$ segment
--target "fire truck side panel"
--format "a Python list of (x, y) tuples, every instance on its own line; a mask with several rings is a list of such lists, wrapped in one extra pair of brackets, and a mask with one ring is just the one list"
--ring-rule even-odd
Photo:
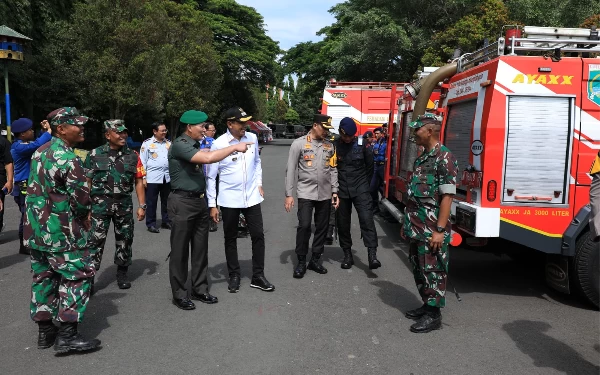
[[(372, 88), (356, 86), (357, 87), (344, 87), (343, 83), (336, 87), (327, 87), (324, 91), (321, 113), (332, 117), (332, 124), (336, 132), (338, 131), (340, 120), (345, 117), (350, 117), (354, 119), (357, 124), (357, 135), (363, 135), (367, 130), (372, 130), (388, 121), (390, 109), (390, 97), (392, 92), (391, 88)], [(402, 93), (402, 89), (398, 89), (396, 95), (398, 100)], [(396, 112), (396, 108), (394, 108), (394, 115)], [(403, 87), (403, 83), (398, 85)], [(393, 102), (397, 104), (397, 99)]]

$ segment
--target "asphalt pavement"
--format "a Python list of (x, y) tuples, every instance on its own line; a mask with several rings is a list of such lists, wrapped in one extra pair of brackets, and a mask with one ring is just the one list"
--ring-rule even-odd
[(238, 239), (242, 278), (240, 293), (228, 294), (222, 227), (210, 234), (209, 265), (210, 292), (220, 298), (217, 305), (196, 304), (196, 311), (182, 311), (172, 305), (168, 276), (169, 230), (156, 234), (148, 233), (143, 222), (136, 223), (133, 264), (130, 268), (131, 290), (118, 290), (115, 279), (116, 267), (112, 262), (114, 251), (114, 234), (110, 233), (101, 269), (96, 278), (97, 293), (92, 297), (80, 330), (86, 336), (102, 339), (102, 349), (90, 353), (56, 357), (53, 349), (37, 350), (37, 326), (28, 318), (31, 276), (29, 258), (18, 254), (18, 210), (11, 198), (6, 200), (5, 227), (0, 240), (0, 374), (48, 373), (149, 374), (564, 374), (598, 374), (600, 370), (600, 313), (575, 298), (557, 293), (545, 286), (539, 261), (509, 258), (457, 248), (451, 249), (450, 278), (464, 300), (459, 303), (451, 292), (447, 293), (447, 306), (443, 311), (443, 329), (426, 334), (414, 334), (408, 330), (413, 321), (404, 318), (405, 312), (421, 305), (407, 258), (407, 246), (399, 239), (399, 225), (376, 218), (380, 246), (378, 256), (384, 266), (374, 272), (368, 269), (367, 252), (362, 242), (355, 212), (352, 224), (353, 246), (356, 265), (350, 270), (340, 269), (343, 253), (338, 246), (326, 246), (323, 265), (330, 271), (324, 276), (309, 270), (303, 279), (293, 279), (296, 214), (284, 211), (284, 187), (285, 167), (290, 141), (278, 140), (265, 146), (262, 152), (265, 198), (262, 205), (266, 243), (266, 276), (277, 288), (271, 293), (250, 288), (251, 264), (251, 238)]

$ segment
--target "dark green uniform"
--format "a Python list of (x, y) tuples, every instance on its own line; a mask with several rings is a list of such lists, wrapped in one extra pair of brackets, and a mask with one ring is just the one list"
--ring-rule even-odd
[(116, 249), (114, 259), (114, 263), (119, 266), (129, 266), (132, 262), (132, 247), (134, 232), (134, 227), (132, 193), (135, 185), (135, 178), (137, 171), (138, 155), (125, 145), (119, 150), (111, 150), (108, 143), (91, 151), (85, 161), (84, 165), (86, 176), (92, 180), (91, 190), (92, 208), (92, 226), (88, 245), (94, 256), (94, 266), (99, 270), (109, 227), (112, 220), (114, 226)]
[(206, 184), (202, 166), (191, 162), (192, 157), (200, 150), (200, 143), (184, 133), (174, 141), (169, 151), (168, 158), (172, 192), (169, 196), (167, 205), (169, 217), (172, 221), (171, 238), (170, 236), (171, 250), (169, 266), (169, 277), (174, 299), (187, 298), (186, 284), (188, 275), (188, 259), (190, 255), (190, 242), (191, 244), (191, 281), (192, 293), (198, 295), (208, 293), (208, 261), (207, 257), (208, 247), (209, 213), (207, 203), (204, 198)]

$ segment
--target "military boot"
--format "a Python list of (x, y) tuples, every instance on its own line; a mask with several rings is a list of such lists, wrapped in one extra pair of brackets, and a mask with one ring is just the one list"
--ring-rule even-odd
[(53, 346), (58, 332), (58, 328), (50, 321), (39, 321), (38, 324), (39, 331), (37, 344), (39, 349), (44, 349), (49, 348)]
[(84, 338), (79, 334), (77, 329), (78, 323), (71, 322), (67, 323), (63, 322), (59, 329), (54, 346), (54, 350), (58, 353), (66, 353), (72, 351), (86, 351), (95, 349), (101, 345), (101, 341), (97, 339), (93, 339), (89, 340)]
[(313, 253), (311, 258), (308, 264), (307, 268), (316, 272), (320, 274), (325, 274), (328, 272), (326, 268), (319, 264), (319, 260), (321, 256), (321, 254), (315, 254)]
[(23, 234), (19, 234), (19, 241), (20, 245), (19, 250), (19, 254), (30, 255), (30, 249), (26, 246), (24, 245)]
[(352, 250), (350, 249), (342, 249), (344, 253), (344, 258), (341, 264), (341, 268), (344, 269), (350, 269), (354, 263), (353, 261)]
[(425, 303), (424, 305), (416, 309), (410, 310), (405, 313), (405, 317), (410, 319), (417, 320), (427, 313), (427, 306)]
[(426, 306), (427, 313), (420, 318), (417, 322), (410, 327), (410, 331), (416, 333), (425, 333), (442, 328), (442, 318), (440, 308), (436, 307)]
[(132, 286), (127, 276), (127, 274), (128, 266), (118, 266), (117, 275), (117, 284), (119, 289), (128, 289)]
[(368, 248), (368, 253), (369, 269), (376, 269), (382, 266), (380, 262), (377, 258), (376, 256), (377, 248)]
[(335, 225), (329, 225), (327, 233), (325, 239), (325, 244), (328, 245), (332, 245), (333, 243), (333, 237)]
[(303, 278), (305, 274), (307, 269), (306, 260), (306, 256), (300, 256), (299, 254), (298, 259), (298, 264), (294, 271), (293, 276), (295, 278)]

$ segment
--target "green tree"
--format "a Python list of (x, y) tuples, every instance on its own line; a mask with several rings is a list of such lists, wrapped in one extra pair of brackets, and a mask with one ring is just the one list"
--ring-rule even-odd
[(217, 50), (224, 80), (219, 95), (219, 101), (220, 111), (235, 105), (240, 106), (250, 114), (263, 116), (260, 112), (264, 103), (257, 100), (256, 91), (268, 84), (276, 85), (283, 80), (280, 67), (276, 60), (277, 55), (281, 52), (277, 43), (267, 36), (263, 17), (254, 8), (238, 4), (233, 0), (198, 0), (197, 5), (206, 19), (214, 37), (213, 46)]
[(455, 48), (460, 48), (466, 52), (471, 52), (480, 47), (485, 38), (493, 42), (500, 35), (503, 25), (509, 24), (508, 15), (508, 10), (502, 0), (484, 0), (481, 4), (474, 8), (471, 13), (461, 18), (445, 30), (441, 31), (434, 36), (431, 44), (425, 51), (422, 61), (424, 66), (439, 66), (444, 65), (451, 56)]
[(291, 124), (298, 124), (300, 120), (299, 114), (292, 108), (288, 108), (284, 118), (285, 118), (285, 122)]
[(286, 115), (288, 111), (288, 105), (286, 101), (284, 100), (276, 100), (274, 111), (274, 122), (279, 123), (285, 123), (286, 121)]
[(135, 0), (124, 0), (116, 3), (109, 0), (99, 0), (93, 2), (77, 4), (71, 22), (63, 28), (61, 35), (62, 43), (71, 47), (73, 59), (70, 65), (80, 79), (81, 84), (79, 93), (81, 102), (93, 112), (106, 114), (113, 118), (122, 118), (134, 107), (149, 108), (158, 113), (163, 112), (168, 119), (176, 119), (183, 110), (191, 108), (209, 108), (216, 95), (220, 81), (220, 70), (216, 53), (212, 47), (211, 34), (201, 13), (190, 6), (157, 0), (150, 0), (143, 3)]

